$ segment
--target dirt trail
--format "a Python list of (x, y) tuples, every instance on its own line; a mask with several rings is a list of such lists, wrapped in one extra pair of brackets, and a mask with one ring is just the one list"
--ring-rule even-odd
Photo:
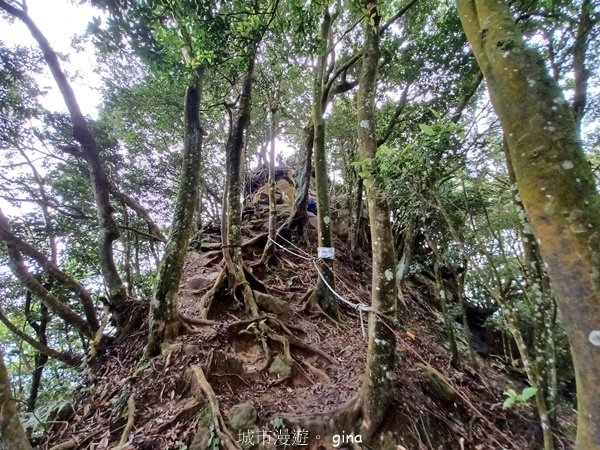
[[(108, 349), (93, 364), (66, 421), (57, 421), (39, 448), (48, 448), (59, 443), (72, 442), (74, 448), (102, 450), (112, 448), (121, 440), (126, 443), (121, 449), (200, 449), (215, 441), (218, 429), (210, 427), (212, 413), (192, 368), (201, 368), (214, 392), (221, 414), (225, 417), (240, 404), (251, 403), (257, 415), (253, 420), (255, 443), (262, 437), (265, 445), (253, 448), (274, 449), (289, 416), (300, 416), (325, 423), (358, 392), (365, 364), (367, 317), (342, 304), (344, 324), (337, 326), (322, 316), (313, 316), (301, 310), (303, 296), (313, 285), (318, 275), (312, 262), (278, 247), (278, 264), (272, 268), (256, 268), (254, 272), (272, 294), (288, 304), (291, 310), (283, 315), (266, 314), (262, 319), (249, 321), (236, 299), (224, 288), (216, 296), (209, 317), (217, 324), (193, 327), (165, 350), (163, 357), (144, 363), (141, 358), (145, 337), (144, 328)], [(481, 359), (479, 369), (452, 367), (445, 341), (433, 309), (405, 292), (408, 308), (400, 309), (398, 318), (404, 329), (397, 331), (399, 350), (396, 399), (381, 433), (380, 449), (462, 448), (469, 449), (532, 448), (537, 435), (537, 422), (531, 410), (520, 406), (503, 412), (499, 407), (510, 380)], [(221, 269), (218, 236), (212, 236), (210, 248), (189, 253), (180, 287), (180, 310), (186, 317), (200, 318), (199, 300), (211, 288)], [(348, 301), (368, 303), (371, 267), (367, 252), (353, 256), (343, 240), (336, 241), (336, 290)], [(352, 442), (349, 430), (339, 430), (337, 435), (317, 436), (308, 428), (305, 435), (297, 435), (296, 448), (364, 448)], [(455, 392), (451, 399), (445, 399), (433, 388), (427, 367), (432, 367), (442, 374)], [(262, 246), (244, 248), (245, 260), (249, 265), (261, 258)], [(315, 245), (287, 247), (300, 255), (316, 255)], [(243, 433), (232, 431), (231, 438), (242, 441)]]

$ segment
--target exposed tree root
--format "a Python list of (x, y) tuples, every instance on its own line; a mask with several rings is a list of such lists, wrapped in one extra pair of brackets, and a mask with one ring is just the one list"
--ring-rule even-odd
[(339, 329), (343, 324), (339, 321), (327, 314), (318, 303), (318, 299), (315, 293), (315, 289), (313, 288), (306, 293), (303, 297), (301, 301), (302, 305), (301, 306), (300, 311), (308, 314), (311, 318), (320, 317), (324, 318), (330, 322)]
[(50, 448), (49, 450), (71, 450), (77, 448), (82, 442), (78, 439), (74, 437), (66, 441), (56, 445)]
[(205, 320), (208, 320), (208, 315), (216, 294), (220, 291), (224, 284), (226, 280), (226, 271), (224, 267), (220, 271), (212, 287), (203, 296), (200, 301), (200, 317)]
[(256, 245), (260, 245), (264, 246), (266, 243), (268, 238), (268, 234), (269, 233), (265, 232), (263, 233), (258, 235), (242, 244), (242, 249), (246, 249), (248, 247)]
[(96, 331), (93, 342), (91, 346), (90, 351), (88, 363), (94, 359), (97, 355), (99, 351), (102, 342), (103, 334), (108, 322), (108, 318), (110, 311), (109, 305), (105, 305), (103, 309), (103, 314), (101, 320), (100, 326)]
[(310, 436), (320, 435), (323, 442), (325, 437), (337, 434), (344, 429), (346, 434), (350, 434), (354, 430), (358, 430), (358, 422), (359, 414), (354, 397), (350, 402), (339, 408), (329, 412), (316, 414), (308, 416), (301, 416), (293, 414), (286, 414), (282, 415), (287, 427), (293, 429), (299, 429), (306, 430)]
[[(296, 347), (314, 354), (324, 359), (331, 364), (338, 364), (337, 360), (325, 352), (306, 343), (296, 338), (289, 328), (280, 320), (275, 316), (270, 314), (254, 318), (236, 321), (228, 325), (230, 332), (243, 328), (237, 332), (238, 335), (247, 334), (251, 334), (261, 341), (265, 359), (265, 362), (252, 373), (254, 373), (266, 370), (269, 366), (271, 359), (271, 352), (266, 341), (267, 339), (278, 343), (282, 345), (284, 357), (290, 363), (295, 360), (292, 356), (290, 347)], [(305, 362), (310, 371), (315, 373), (316, 378), (330, 380), (325, 372)], [(282, 330), (284, 334), (279, 333), (273, 328), (278, 328)], [(310, 377), (306, 378), (310, 381)]]
[(69, 450), (88, 447), (84, 444), (94, 438), (94, 437), (104, 430), (102, 429), (97, 429), (91, 433), (83, 436), (75, 436), (65, 441), (54, 446), (49, 448), (49, 450)]
[(243, 268), (245, 277), (247, 281), (253, 289), (265, 293), (269, 293), (269, 291), (265, 284), (257, 278), (245, 263), (243, 263)]
[[(330, 384), (331, 380), (329, 376), (328, 376), (326, 372), (311, 364), (306, 360), (304, 358), (301, 362), (303, 364), (304, 364), (315, 377), (317, 379), (322, 383)], [(300, 361), (299, 359), (295, 358), (295, 359), (298, 363), (300, 366)]]
[(229, 450), (242, 450), (242, 449), (229, 431), (221, 414), (217, 398), (212, 388), (208, 382), (201, 367), (199, 366), (193, 366), (189, 369), (191, 376), (192, 386), (197, 397), (204, 396), (208, 402), (211, 413), (215, 433), (220, 440), (224, 449)]
[(181, 319), (186, 323), (190, 325), (203, 326), (211, 326), (218, 325), (220, 322), (207, 319), (199, 319), (186, 316), (180, 314)]
[(338, 364), (337, 360), (325, 352), (317, 348), (303, 342), (296, 338), (292, 336), (288, 336), (289, 343), (293, 346), (309, 351), (318, 355), (324, 358), (332, 364)]
[(119, 449), (125, 446), (128, 442), (129, 438), (129, 434), (133, 428), (135, 417), (136, 408), (134, 394), (132, 393), (129, 397), (127, 403), (127, 408), (128, 412), (126, 424), (124, 428), (119, 442), (115, 449)]
[(289, 340), (285, 337), (275, 332), (269, 327), (265, 326), (262, 331), (266, 333), (267, 337), (271, 340), (279, 343), (282, 345), (285, 358), (288, 363), (291, 363), (293, 359), (292, 359)]

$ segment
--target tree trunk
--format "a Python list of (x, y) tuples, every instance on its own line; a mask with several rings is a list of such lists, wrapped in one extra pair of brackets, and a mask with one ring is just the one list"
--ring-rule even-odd
[[(312, 120), (314, 127), (314, 162), (317, 198), (318, 242), (318, 247), (332, 247), (332, 234), (331, 230), (332, 222), (330, 213), (329, 194), (328, 171), (325, 144), (325, 123), (323, 115), (323, 95), (324, 71), (328, 55), (327, 49), (318, 57), (314, 68), (313, 79)], [(335, 289), (335, 284), (333, 270), (333, 259), (321, 259), (318, 263), (319, 273), (316, 285), (312, 294), (312, 300), (317, 302), (326, 313), (338, 321), (340, 313), (337, 301), (331, 289)], [(322, 44), (326, 46), (331, 29), (331, 17), (326, 4), (324, 8), (320, 39)]]
[(32, 449), (22, 425), (13, 395), (7, 369), (5, 365), (2, 350), (0, 347), (0, 435), (4, 448), (15, 450), (30, 450)]
[[(30, 326), (34, 329), (39, 343), (45, 346), (48, 344), (46, 332), (50, 317), (48, 308), (44, 304), (40, 304), (40, 319), (38, 323), (31, 315), (31, 301), (33, 296), (28, 290), (26, 296), (25, 313), (25, 317)], [(27, 402), (27, 412), (34, 412), (45, 366), (49, 358), (45, 353), (36, 350), (34, 361), (35, 365), (31, 380), (29, 396)]]
[(99, 258), (104, 281), (117, 316), (117, 320), (121, 326), (127, 318), (119, 314), (121, 307), (127, 299), (125, 288), (115, 265), (112, 244), (119, 236), (119, 231), (113, 217), (113, 210), (109, 200), (110, 185), (105, 173), (96, 142), (79, 107), (76, 97), (60, 65), (59, 59), (47, 40), (25, 11), (14, 7), (3, 0), (0, 0), (0, 8), (23, 22), (27, 27), (43, 53), (45, 61), (49, 68), (62, 95), (70, 115), (73, 128), (73, 136), (81, 146), (83, 155), (89, 165), (91, 183), (94, 191), (99, 229)]
[(179, 183), (178, 194), (172, 223), (164, 254), (159, 269), (150, 310), (149, 340), (146, 350), (147, 355), (153, 356), (159, 353), (163, 342), (173, 339), (181, 332), (183, 325), (178, 311), (177, 302), (178, 291), (189, 240), (194, 227), (195, 210), (197, 206), (203, 133), (201, 128), (199, 114), (202, 92), (203, 70), (199, 69), (192, 77), (187, 88), (184, 107), (185, 121), (185, 133), (183, 155), (183, 165)]
[(254, 48), (249, 50), (246, 72), (242, 81), (242, 90), (237, 113), (232, 123), (226, 146), (226, 168), (227, 178), (225, 196), (225, 201), (223, 206), (224, 220), (222, 221), (223, 251), (230, 287), (235, 297), (237, 288), (241, 289), (246, 309), (252, 316), (258, 316), (258, 309), (252, 290), (247, 281), (244, 271), (244, 265), (241, 250), (242, 239), (241, 234), (241, 204), (240, 199), (242, 191), (242, 153), (244, 146), (244, 137), (250, 122), (252, 85), (252, 77), (254, 73), (257, 43), (255, 43)]
[(547, 275), (543, 267), (543, 262), (539, 246), (528, 222), (522, 202), (517, 192), (516, 179), (506, 139), (504, 139), (503, 146), (506, 157), (509, 180), (514, 191), (513, 202), (519, 219), (518, 229), (523, 249), (523, 271), (526, 283), (529, 300), (533, 313), (533, 331), (532, 353), (539, 379), (540, 390), (542, 389), (551, 425), (554, 425), (556, 416), (555, 412), (557, 388), (555, 342), (555, 316), (554, 311), (556, 306)]
[[(82, 330), (89, 328), (93, 333), (99, 326), (92, 298), (88, 291), (69, 275), (63, 272), (52, 262), (47, 259), (45, 255), (12, 233), (8, 220), (0, 208), (0, 240), (4, 241), (7, 247), (11, 264), (11, 269), (17, 278), (33, 293), (45, 302), (48, 307), (52, 309), (66, 321), (77, 327), (86, 335), (90, 332)], [(32, 276), (23, 261), (22, 253), (34, 260), (47, 272), (50, 277), (64, 285), (68, 289), (77, 294), (82, 304), (82, 308), (86, 316), (87, 324), (72, 310), (60, 301)]]
[(284, 229), (294, 230), (299, 236), (303, 233), (307, 220), (307, 204), (311, 178), (312, 174), (312, 161), (314, 138), (314, 127), (311, 120), (309, 124), (304, 128), (305, 140), (301, 154), (303, 158), (303, 163), (298, 172), (297, 179), (296, 193), (293, 207), (290, 215), (278, 230), (277, 234), (281, 233)]
[[(364, 48), (358, 95), (358, 134), (359, 150), (363, 160), (371, 161), (365, 181), (371, 233), (373, 263), (371, 307), (392, 320), (396, 319), (397, 303), (395, 256), (387, 195), (377, 179), (374, 159), (377, 151), (377, 142), (375, 134), (375, 102), (376, 78), (379, 56), (379, 25), (380, 19), (376, 4), (368, 0), (361, 5), (366, 15), (364, 19)], [(393, 397), (396, 359), (396, 342), (394, 334), (386, 324), (374, 313), (369, 313), (369, 339), (367, 353), (367, 377), (362, 389), (362, 409), (363, 421), (361, 425), (361, 431), (368, 440), (381, 424)]]
[(122, 201), (124, 224), (127, 230), (124, 237), (123, 241), (124, 253), (124, 262), (125, 280), (127, 293), (130, 298), (134, 297), (133, 283), (131, 262), (132, 244), (131, 245), (132, 237), (132, 231), (131, 231), (129, 214), (127, 209), (127, 205)]
[(435, 259), (434, 266), (434, 275), (436, 287), (440, 304), (440, 308), (443, 318), (445, 327), (448, 334), (448, 338), (451, 354), (451, 360), (454, 365), (460, 363), (460, 359), (453, 324), (454, 320), (448, 310), (447, 299), (448, 297), (446, 287), (443, 280), (440, 266), (442, 263), (442, 256), (436, 244), (427, 230), (425, 230), (425, 239), (434, 254)]
[(350, 230), (351, 242), (351, 251), (353, 252), (357, 251), (359, 239), (362, 232), (362, 226), (363, 197), (364, 183), (363, 178), (359, 176), (357, 180), (356, 192), (355, 196), (354, 207), (354, 215), (352, 218), (352, 222)]
[(572, 351), (577, 382), (578, 424), (576, 449), (600, 448), (600, 351), (600, 199), (595, 189), (594, 178), (582, 151), (572, 113), (559, 88), (546, 72), (544, 61), (531, 50), (526, 48), (520, 31), (512, 19), (507, 5), (496, 0), (457, 0), (461, 21), (487, 83), (492, 103), (500, 119), (506, 137), (519, 192), (532, 230), (538, 241), (556, 299), (563, 316)]
[(261, 259), (261, 263), (266, 264), (272, 261), (275, 254), (275, 247), (274, 243), (277, 235), (277, 222), (276, 199), (275, 155), (275, 140), (277, 125), (276, 118), (277, 108), (273, 106), (270, 110), (269, 146), (269, 171), (268, 175), (269, 193), (269, 226), (268, 235), (269, 239), (266, 244)]
[(581, 130), (581, 126), (587, 103), (587, 83), (591, 72), (585, 66), (589, 36), (592, 30), (594, 23), (591, 16), (593, 11), (592, 0), (583, 0), (581, 7), (573, 50), (574, 95), (572, 108), (578, 134)]

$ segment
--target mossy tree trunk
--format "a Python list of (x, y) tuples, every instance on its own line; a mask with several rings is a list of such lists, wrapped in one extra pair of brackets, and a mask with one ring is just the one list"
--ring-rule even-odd
[(312, 161), (314, 137), (314, 127), (311, 120), (308, 125), (304, 128), (304, 143), (300, 152), (303, 162), (299, 170), (296, 178), (297, 180), (296, 193), (293, 206), (290, 215), (282, 225), (278, 228), (277, 235), (286, 229), (292, 230), (301, 236), (308, 219), (307, 212), (307, 204), (312, 173)]
[(580, 133), (583, 117), (586, 111), (587, 99), (588, 82), (590, 75), (590, 70), (586, 68), (586, 63), (588, 48), (593, 27), (597, 24), (599, 19), (593, 17), (593, 4), (592, 0), (583, 0), (581, 4), (575, 35), (575, 41), (573, 47), (573, 59), (572, 64), (574, 80), (574, 94), (572, 108), (575, 121), (578, 132)]
[(146, 354), (153, 357), (158, 354), (163, 343), (176, 337), (182, 331), (183, 323), (178, 312), (177, 301), (180, 280), (190, 237), (194, 227), (195, 211), (198, 204), (198, 199), (203, 133), (200, 123), (199, 112), (202, 94), (203, 69), (198, 69), (191, 76), (186, 92), (184, 108), (185, 120), (185, 130), (183, 154), (183, 161), (173, 219), (163, 258), (159, 267), (157, 278), (150, 309), (149, 337)]
[(2, 350), (0, 347), (0, 435), (3, 448), (14, 450), (31, 450), (32, 448), (27, 437), (20, 419), (13, 394), (7, 369), (5, 365)]
[(354, 213), (351, 219), (350, 235), (351, 249), (352, 252), (356, 252), (358, 246), (361, 233), (361, 223), (363, 208), (363, 202), (364, 180), (358, 176), (355, 192), (353, 205), (354, 207), (352, 212)]
[[(447, 293), (446, 287), (441, 273), (442, 257), (441, 253), (436, 244), (433, 240), (429, 232), (426, 229), (424, 233), (427, 244), (433, 252), (435, 258), (434, 267), (434, 278), (440, 304), (440, 308), (443, 318), (445, 327), (448, 334), (448, 341), (451, 353), (451, 360), (453, 364), (459, 364), (460, 360), (454, 327), (454, 319), (448, 310)], [(471, 341), (467, 340), (467, 344)]]
[[(380, 19), (376, 3), (368, 0), (361, 4), (366, 16), (363, 20), (364, 24), (364, 48), (358, 95), (358, 137), (359, 149), (362, 159), (368, 161), (368, 173), (365, 179), (371, 233), (373, 264), (371, 305), (374, 310), (395, 320), (397, 307), (395, 256), (387, 195), (379, 182), (374, 160), (377, 149), (377, 141), (375, 135), (375, 101), (376, 79), (379, 56), (379, 25)], [(374, 313), (369, 314), (369, 337), (367, 355), (367, 374), (362, 390), (362, 417), (361, 432), (369, 439), (377, 429), (384, 418), (393, 396), (393, 391), (396, 360), (396, 341), (393, 331)]]
[(516, 179), (507, 143), (505, 139), (503, 144), (507, 162), (507, 169), (513, 192), (513, 201), (519, 220), (518, 227), (523, 249), (523, 271), (527, 288), (527, 295), (533, 314), (532, 359), (547, 410), (551, 426), (553, 426), (556, 418), (555, 409), (556, 405), (557, 385), (555, 340), (556, 312), (556, 303), (550, 285), (548, 277), (543, 267), (543, 262), (538, 243), (532, 231), (516, 187)]
[[(329, 194), (328, 171), (325, 143), (325, 123), (323, 115), (324, 107), (323, 96), (324, 76), (325, 68), (330, 50), (328, 44), (331, 31), (332, 19), (326, 3), (324, 8), (321, 26), (320, 43), (322, 47), (322, 53), (317, 57), (313, 74), (312, 119), (314, 127), (314, 145), (313, 149), (317, 198), (318, 240), (318, 247), (332, 247), (332, 222), (330, 210)], [(326, 313), (335, 319), (339, 319), (340, 313), (336, 298), (331, 289), (335, 289), (335, 283), (333, 271), (333, 260), (325, 259), (319, 261), (318, 265), (320, 273), (311, 298), (317, 302)]]
[(255, 317), (259, 314), (252, 290), (246, 279), (241, 249), (242, 240), (241, 231), (241, 204), (240, 199), (242, 191), (242, 154), (244, 147), (244, 137), (250, 122), (251, 108), (252, 80), (255, 66), (256, 50), (259, 43), (255, 43), (252, 49), (249, 49), (246, 71), (243, 77), (241, 93), (238, 108), (231, 123), (231, 127), (226, 145), (226, 170), (227, 176), (223, 207), (224, 219), (222, 224), (223, 254), (226, 266), (230, 289), (235, 296), (239, 288), (242, 293), (245, 307), (248, 313)]
[(582, 151), (572, 113), (559, 88), (547, 73), (544, 62), (535, 52), (526, 48), (520, 31), (511, 16), (507, 4), (498, 0), (456, 0), (463, 27), (487, 82), (492, 103), (500, 119), (505, 134), (521, 200), (547, 269), (551, 285), (562, 314), (571, 346), (577, 382), (578, 420), (576, 449), (600, 448), (600, 339), (600, 198), (595, 189), (594, 178)]
[(266, 264), (272, 261), (275, 255), (275, 247), (274, 243), (277, 235), (277, 222), (276, 199), (275, 155), (275, 141), (277, 130), (277, 121), (276, 116), (278, 108), (274, 105), (270, 105), (269, 112), (270, 121), (269, 124), (269, 171), (268, 175), (269, 195), (269, 217), (268, 226), (269, 224), (268, 235), (269, 239), (266, 244), (261, 259), (261, 263)]

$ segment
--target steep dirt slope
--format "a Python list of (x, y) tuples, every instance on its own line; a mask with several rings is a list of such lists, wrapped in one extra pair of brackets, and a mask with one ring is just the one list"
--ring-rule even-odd
[[(150, 361), (142, 361), (145, 327), (108, 349), (90, 365), (86, 384), (78, 390), (71, 414), (54, 424), (39, 448), (124, 449), (217, 449), (217, 439), (258, 443), (254, 448), (271, 449), (284, 442), (300, 445), (276, 448), (363, 448), (349, 430), (336, 428), (336, 412), (358, 392), (365, 363), (367, 316), (343, 303), (344, 324), (335, 324), (323, 316), (302, 310), (302, 298), (318, 277), (310, 255), (317, 253), (313, 245), (286, 245), (286, 249), (277, 248), (278, 262), (275, 268), (253, 270), (269, 292), (288, 306), (250, 321), (225, 286), (218, 292), (205, 325), (197, 324), (164, 351), (164, 356)], [(399, 345), (396, 399), (374, 449), (534, 449), (539, 430), (532, 408), (516, 407), (504, 412), (500, 407), (504, 392), (513, 382), (481, 358), (477, 367), (453, 367), (433, 308), (407, 294), (405, 307), (399, 308), (397, 336)], [(190, 251), (180, 288), (181, 313), (191, 318), (200, 318), (200, 300), (213, 284), (221, 269), (218, 243), (203, 251)], [(336, 240), (337, 292), (351, 303), (368, 303), (371, 266), (367, 251), (353, 256), (343, 241)], [(260, 259), (262, 245), (245, 247), (246, 261)], [(566, 449), (572, 446), (568, 438), (558, 437)], [(217, 406), (224, 419), (214, 416)], [(292, 423), (301, 424), (293, 434)], [(229, 436), (222, 425), (228, 422)]]

